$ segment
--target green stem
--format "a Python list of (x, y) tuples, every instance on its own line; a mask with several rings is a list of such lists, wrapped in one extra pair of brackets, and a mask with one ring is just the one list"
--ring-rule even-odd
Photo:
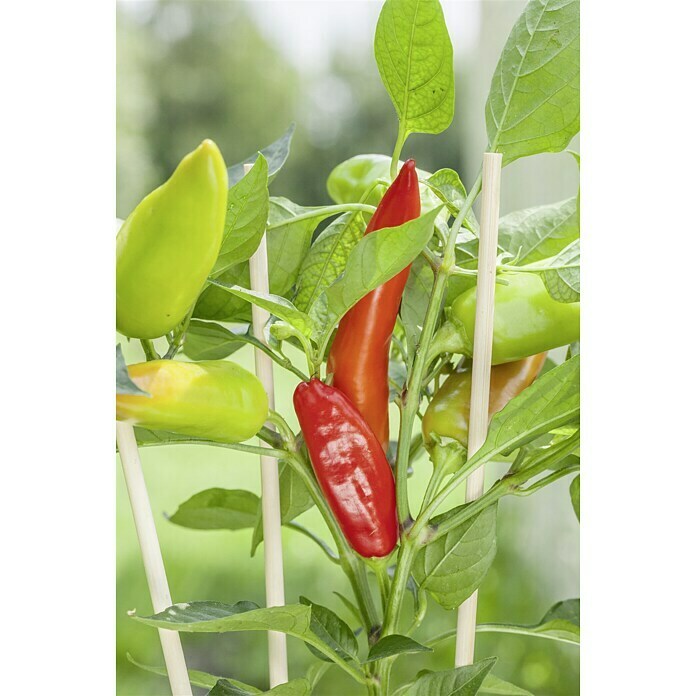
[(163, 359), (173, 359), (176, 355), (183, 345), (188, 328), (191, 320), (195, 305), (194, 303), (183, 320), (175, 330), (172, 340), (166, 353)]
[(404, 131), (400, 121), (399, 128), (390, 166), (390, 176), (392, 181), (396, 178), (398, 171), (398, 165), (400, 156), (407, 137), (407, 135)]
[(373, 214), (376, 210), (375, 206), (359, 203), (348, 203), (344, 204), (340, 204), (320, 207), (293, 217), (276, 222), (267, 226), (267, 230), (271, 230), (285, 226), (291, 222), (293, 223), (312, 218), (322, 216), (329, 216), (345, 212), (359, 211)]
[(161, 359), (157, 353), (154, 347), (153, 341), (150, 339), (141, 339), (140, 342), (146, 357), (146, 361), (158, 360)]
[(282, 459), (288, 455), (287, 451), (275, 448), (250, 445), (242, 443), (226, 443), (198, 438), (190, 438), (180, 437), (174, 440), (146, 442), (138, 443), (138, 447), (150, 447), (168, 445), (184, 445), (189, 444), (213, 446), (252, 454), (270, 456), (275, 458)]
[(481, 187), (481, 175), (479, 174), (451, 229), (443, 257), (442, 263), (435, 275), (434, 287), (431, 295), (414, 361), (403, 396), (404, 401), (398, 443), (396, 464), (397, 506), (400, 523), (403, 529), (409, 524), (410, 520), (407, 486), (408, 459), (414, 421), (420, 404), (421, 387), (425, 370), (428, 365), (429, 348), (440, 313), (443, 298), (450, 269), (454, 266), (456, 238), (464, 218), (471, 209)]
[(367, 684), (368, 680), (366, 676), (339, 656), (336, 652), (327, 646), (323, 641), (315, 640), (309, 635), (303, 637), (304, 641), (312, 646), (331, 660), (345, 671), (358, 682), (362, 684)]

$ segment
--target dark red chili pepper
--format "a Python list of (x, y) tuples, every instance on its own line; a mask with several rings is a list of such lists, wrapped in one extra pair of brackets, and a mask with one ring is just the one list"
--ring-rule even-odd
[(350, 546), (363, 557), (384, 557), (392, 551), (396, 544), (398, 536), (395, 488), (393, 474), (380, 443), (357, 409), (342, 392), (314, 378), (307, 382), (300, 383), (294, 393), (293, 401), (315, 474), (326, 499)]
[[(410, 266), (361, 299), (341, 320), (329, 355), (327, 373), (333, 373), (333, 385), (346, 394), (367, 422), (386, 451), (389, 443), (388, 403), (389, 399), (388, 374), (390, 343), (403, 293), (410, 270)], [(398, 175), (383, 197), (368, 225), (365, 234), (384, 228), (397, 226), (420, 216), (420, 195), (415, 160), (408, 160), (402, 167)]]

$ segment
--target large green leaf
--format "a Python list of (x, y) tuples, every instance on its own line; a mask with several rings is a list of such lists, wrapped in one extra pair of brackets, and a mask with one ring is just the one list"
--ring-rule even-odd
[(332, 316), (339, 318), (364, 296), (396, 275), (413, 261), (423, 249), (432, 235), (434, 222), (441, 208), (436, 208), (421, 216), (396, 227), (386, 228), (371, 233), (363, 237), (354, 248), (347, 261), (344, 273), (326, 292), (329, 310)]
[[(262, 693), (274, 696), (309, 696), (311, 693), (310, 683), (304, 678), (294, 679), (279, 685)], [(209, 692), (207, 696), (247, 696), (247, 694), (260, 693), (259, 691), (251, 692), (240, 687), (235, 683), (227, 679), (220, 679)]]
[(259, 152), (254, 153), (241, 162), (233, 165), (228, 168), (228, 174), (229, 184), (231, 187), (244, 177), (244, 164), (251, 164), (255, 163), (260, 153), (266, 159), (268, 167), (268, 180), (270, 182), (283, 166), (289, 155), (292, 138), (295, 130), (295, 124), (291, 123), (287, 130), (280, 138), (264, 148)]
[(189, 324), (185, 337), (183, 352), (194, 361), (207, 360), (219, 360), (227, 357), (255, 339), (248, 334), (248, 325), (244, 325), (235, 332), (228, 329), (214, 322), (203, 321), (192, 319)]
[[(308, 599), (300, 596), (300, 604), (310, 606), (312, 610), (311, 623), (311, 630), (327, 645), (343, 659), (351, 659), (359, 663), (359, 647), (355, 635), (349, 626), (331, 610)], [(327, 657), (310, 645), (307, 645), (311, 652), (321, 660), (330, 661)]]
[[(327, 217), (329, 213), (319, 213), (306, 219), (296, 219), (299, 214), (312, 213), (314, 209), (298, 206), (286, 199), (272, 197), (270, 201), (269, 220), (267, 231), (267, 249), (270, 293), (287, 298), (297, 279), (301, 265), (309, 248), (313, 232), (321, 220)], [(246, 300), (226, 292), (222, 287), (209, 286), (201, 293), (194, 310), (194, 317), (225, 322), (250, 322), (251, 312), (249, 304)], [(238, 285), (245, 288), (250, 288), (249, 264), (245, 262), (227, 270), (215, 279), (229, 286)]]
[[(474, 592), (482, 583), (493, 561), (496, 551), (496, 518), (497, 506), (492, 505), (420, 550), (413, 567), (413, 574), (420, 587), (428, 591), (440, 605), (447, 609), (456, 608)], [(456, 509), (431, 520), (434, 525), (455, 513)]]
[(580, 409), (580, 356), (577, 355), (539, 377), (536, 381), (508, 403), (491, 421), (486, 440), (481, 448), (473, 455), (468, 464), (474, 467), (476, 462), (493, 455), (509, 453), (542, 435), (562, 426), (578, 422)]
[(341, 216), (325, 229), (314, 242), (302, 264), (298, 280), (295, 304), (300, 310), (308, 312), (314, 303), (321, 295), (343, 272), (348, 256), (353, 248), (363, 236), (365, 229), (365, 223), (361, 212), (351, 212)]
[(499, 246), (514, 257), (516, 265), (528, 264), (555, 256), (571, 242), (577, 239), (580, 233), (577, 199), (573, 197), (560, 202), (516, 211), (501, 218), (499, 225)]
[(120, 344), (116, 345), (116, 393), (119, 394), (133, 395), (150, 396), (149, 394), (138, 387), (130, 378)]
[(264, 233), (268, 216), (269, 201), (268, 186), (268, 166), (264, 156), (259, 156), (249, 173), (229, 189), (225, 224), (221, 248), (211, 275), (216, 276), (233, 266), (249, 259), (257, 248)]
[(233, 530), (253, 528), (256, 522), (259, 497), (250, 491), (242, 490), (231, 490), (219, 488), (212, 488), (197, 493), (180, 505), (176, 512), (169, 518), (171, 522), (184, 527), (208, 530), (224, 529)]
[(406, 135), (413, 132), (438, 133), (446, 129), (452, 121), (454, 110), (453, 50), (440, 3), (436, 0), (386, 0), (382, 8), (375, 32), (374, 51), (380, 74), (393, 103), (400, 121), (400, 132)]
[(470, 665), (440, 672), (433, 672), (422, 675), (406, 690), (403, 696), (475, 696), (479, 691), (486, 676), (492, 668), (496, 661), (495, 656)]
[(505, 164), (518, 158), (544, 152), (557, 152), (563, 150), (578, 131), (580, 120), (579, 97), (579, 0), (531, 0), (514, 26), (503, 50), (493, 77), (486, 107), (486, 123), (489, 141), (489, 150), (503, 153)]
[(569, 599), (557, 603), (546, 613), (539, 623), (532, 625), (521, 625), (496, 623), (478, 624), (476, 631), (481, 632), (488, 632), (505, 633), (529, 636), (575, 644), (580, 644), (580, 599)]
[(557, 301), (570, 303), (580, 301), (580, 241), (576, 239), (567, 246), (553, 258), (548, 260), (544, 265), (551, 269), (540, 274), (550, 296)]

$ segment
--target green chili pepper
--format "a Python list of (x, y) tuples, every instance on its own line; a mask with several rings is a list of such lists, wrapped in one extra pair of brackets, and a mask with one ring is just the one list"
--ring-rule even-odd
[(184, 157), (168, 181), (145, 197), (128, 217), (118, 233), (116, 248), (116, 318), (118, 331), (128, 337), (141, 338), (156, 338), (164, 335), (182, 321), (200, 293), (201, 289), (217, 258), (222, 240), (227, 204), (228, 177), (223, 159), (215, 143), (206, 139), (196, 150)]
[(190, 436), (231, 443), (247, 440), (259, 431), (268, 416), (268, 398), (260, 382), (254, 375), (232, 362), (220, 360), (185, 362), (170, 360), (155, 360), (128, 366), (128, 372), (132, 381), (149, 395), (116, 394), (117, 419), (154, 430), (164, 430)]
[[(330, 174), (327, 181), (327, 190), (333, 201), (339, 204), (360, 202), (367, 191), (378, 180), (383, 180), (387, 184), (375, 186), (372, 191), (364, 202), (377, 206), (391, 181), (390, 172), (391, 158), (384, 155), (374, 154), (356, 155), (335, 167)], [(443, 202), (427, 187), (421, 184), (420, 189), (421, 202), (423, 212), (433, 209)], [(421, 181), (430, 177), (430, 173), (416, 168), (418, 177)], [(399, 162), (399, 171), (402, 167), (404, 162)]]
[[(506, 273), (498, 278), (503, 281), (496, 284), (494, 318), (492, 365), (501, 364), (517, 360), (575, 342), (579, 339), (580, 327), (580, 303), (564, 303), (553, 300), (548, 293), (541, 277), (535, 273)], [(471, 288), (457, 297), (451, 307), (449, 318), (437, 332), (431, 345), (430, 357), (433, 358), (442, 353), (449, 352), (472, 356), (476, 301), (476, 288)]]
[[(465, 447), (468, 443), (472, 378), (471, 369), (467, 367), (451, 374), (440, 387), (428, 406), (422, 421), (422, 429), (425, 445), (430, 446), (434, 435), (455, 439)], [(491, 371), (488, 415), (489, 419), (506, 406), (508, 402), (532, 383), (542, 369), (547, 353), (542, 353), (517, 361), (494, 366)]]

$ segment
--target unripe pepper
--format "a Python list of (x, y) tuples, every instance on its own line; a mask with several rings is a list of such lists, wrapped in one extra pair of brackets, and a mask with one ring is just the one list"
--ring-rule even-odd
[(117, 236), (116, 249), (116, 319), (118, 331), (128, 337), (149, 339), (163, 336), (182, 321), (196, 299), (217, 258), (221, 245), (227, 205), (228, 177), (224, 161), (215, 143), (205, 139), (197, 149), (183, 158), (169, 180), (146, 196), (126, 219)]
[[(578, 341), (580, 333), (580, 303), (562, 303), (551, 298), (540, 276), (534, 273), (506, 273), (499, 277), (506, 282), (496, 284), (495, 297), (492, 358), (493, 365), (514, 361)], [(431, 359), (444, 352), (459, 353), (472, 357), (476, 301), (476, 288), (471, 288), (457, 297), (452, 304), (449, 318), (436, 333), (430, 351)]]
[(263, 425), (268, 415), (268, 398), (260, 382), (254, 375), (232, 362), (221, 360), (186, 362), (170, 360), (155, 360), (127, 366), (131, 381), (151, 396), (117, 394), (116, 401), (117, 419), (154, 430), (164, 430), (194, 437), (232, 443), (247, 440), (257, 433)]
[[(410, 269), (409, 265), (397, 275), (362, 298), (341, 320), (329, 354), (327, 372), (333, 375), (333, 385), (343, 392), (356, 407), (371, 428), (386, 451), (389, 443), (388, 405), (389, 401), (388, 371), (390, 342)], [(420, 216), (420, 201), (415, 162), (409, 159), (403, 166), (399, 174), (387, 191), (368, 224), (365, 234), (387, 227), (395, 227)]]
[(395, 485), (391, 469), (379, 442), (356, 408), (341, 391), (314, 378), (307, 382), (300, 383), (293, 394), (294, 405), (316, 477), (337, 522), (350, 546), (363, 557), (384, 557), (394, 549), (398, 538)]
[[(327, 191), (334, 202), (339, 204), (363, 202), (377, 206), (387, 186), (379, 185), (375, 186), (369, 196), (363, 200), (364, 196), (370, 187), (379, 179), (390, 181), (391, 158), (385, 155), (377, 154), (361, 154), (353, 157), (337, 165), (330, 174), (327, 181)], [(421, 185), (420, 190), (423, 211), (426, 212), (443, 203), (426, 185)], [(417, 176), (422, 180), (429, 178), (431, 173), (416, 168)], [(404, 164), (399, 163), (400, 167)]]
[[(422, 431), (426, 447), (433, 441), (433, 435), (451, 438), (458, 441), (466, 448), (468, 441), (472, 377), (471, 369), (467, 368), (455, 372), (448, 377), (436, 393), (425, 412), (422, 423)], [(534, 381), (542, 369), (546, 356), (545, 352), (521, 360), (494, 366), (491, 371), (489, 405), (488, 412), (489, 420)]]

